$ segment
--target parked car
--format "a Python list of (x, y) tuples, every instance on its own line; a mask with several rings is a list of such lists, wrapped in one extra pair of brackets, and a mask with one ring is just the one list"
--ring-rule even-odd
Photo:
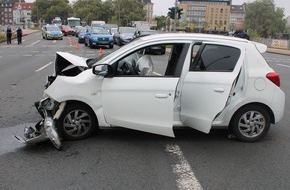
[(115, 35), (115, 34), (118, 30), (118, 28), (111, 28), (110, 31), (111, 36), (112, 35), (114, 40), (114, 44), (116, 44)]
[(79, 30), (77, 34), (78, 38), (78, 43), (85, 43), (85, 37), (87, 30), (86, 28), (81, 28), (83, 29)]
[(50, 39), (58, 39), (62, 40), (63, 38), (63, 34), (58, 26), (52, 25), (46, 25), (42, 27), (42, 38), (47, 40)]
[(74, 31), (73, 30), (70, 26), (66, 25), (63, 25), (59, 26), (59, 27), (63, 33), (64, 35), (65, 36), (72, 35)]
[(134, 39), (133, 37), (136, 30), (135, 28), (131, 27), (119, 27), (117, 32), (114, 34), (114, 38), (117, 44), (121, 46), (122, 45), (126, 44), (130, 42)]
[[(207, 134), (213, 127), (218, 128), (226, 126), (234, 133), (239, 140), (249, 142), (258, 141), (266, 135), (271, 125), (280, 121), (283, 117), (285, 105), (285, 94), (280, 88), (280, 76), (267, 63), (261, 54), (267, 50), (266, 45), (239, 38), (204, 34), (187, 34), (175, 33), (173, 34), (159, 34), (141, 37), (103, 57), (95, 59), (84, 58), (65, 52), (57, 52), (54, 64), (55, 71), (53, 75), (49, 76), (43, 98), (37, 105), (39, 112), (45, 112), (44, 119), (33, 132), (26, 131), (26, 142), (31, 143), (36, 140), (35, 133), (42, 135), (44, 139), (50, 138), (56, 145), (61, 145), (59, 134), (66, 140), (76, 140), (88, 137), (100, 126), (105, 127), (118, 126), (166, 136), (174, 137), (173, 127), (187, 126)], [(151, 56), (143, 53), (145, 48), (166, 45), (169, 54)]]
[(73, 29), (73, 33), (72, 34), (73, 36), (78, 37), (79, 32), (85, 28), (86, 27), (80, 26), (75, 26)]
[(101, 46), (108, 45), (109, 48), (113, 48), (114, 45), (113, 36), (110, 34), (111, 33), (102, 27), (90, 27), (87, 32), (85, 36), (85, 46), (90, 46), (88, 47), (92, 48), (95, 46)]

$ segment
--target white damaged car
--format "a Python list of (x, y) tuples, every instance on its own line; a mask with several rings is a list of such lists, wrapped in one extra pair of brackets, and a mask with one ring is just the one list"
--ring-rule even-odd
[[(109, 54), (95, 59), (89, 59), (63, 52), (57, 52), (55, 60), (55, 71), (53, 75), (49, 76), (43, 99), (35, 105), (44, 118), (34, 127), (26, 128), (24, 138), (15, 137), (27, 143), (35, 143), (49, 138), (57, 148), (61, 147), (62, 139), (69, 140), (78, 140), (88, 137), (99, 127), (105, 127), (118, 126), (166, 136), (174, 137), (173, 127), (187, 126), (205, 133), (209, 133), (213, 126), (218, 127), (227, 126), (236, 136), (239, 140), (249, 142), (258, 141), (266, 135), (271, 125), (280, 121), (283, 117), (285, 104), (285, 94), (280, 88), (280, 76), (267, 63), (261, 54), (268, 48), (264, 45), (243, 39), (231, 37), (200, 34), (175, 34), (160, 34), (139, 38)], [(144, 50), (155, 47), (166, 46), (166, 53), (150, 55)]]

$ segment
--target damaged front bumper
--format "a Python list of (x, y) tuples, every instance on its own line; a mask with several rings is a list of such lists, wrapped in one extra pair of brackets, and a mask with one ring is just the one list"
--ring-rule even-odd
[(33, 144), (48, 140), (49, 139), (57, 149), (61, 149), (62, 145), (62, 141), (59, 135), (55, 126), (55, 116), (59, 116), (61, 112), (62, 112), (65, 105), (66, 104), (59, 104), (55, 102), (48, 98), (44, 99), (39, 102), (35, 103), (37, 109), (43, 118), (43, 119), (36, 124), (34, 128), (32, 127), (25, 127), (24, 130), (24, 136), (23, 138), (19, 136), (15, 135), (14, 135), (17, 140), (23, 143), (29, 144)]

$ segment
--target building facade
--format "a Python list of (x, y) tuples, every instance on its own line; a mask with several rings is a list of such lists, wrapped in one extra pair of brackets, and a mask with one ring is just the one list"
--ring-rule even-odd
[(20, 25), (24, 25), (24, 28), (31, 28), (31, 15), (32, 11), (33, 3), (14, 3), (13, 14), (13, 24)]
[[(7, 25), (12, 25), (13, 23), (13, 8), (15, 3), (19, 2), (19, 0), (0, 0), (0, 25), (4, 26)], [(24, 2), (24, 0), (21, 1)]]
[(195, 30), (213, 32), (211, 31), (222, 32), (228, 32), (230, 27), (230, 20), (231, 0), (179, 0), (180, 4), (178, 6), (183, 9), (183, 21), (187, 27), (192, 28), (194, 27)]
[(245, 3), (241, 5), (232, 5), (231, 8), (230, 25), (230, 31), (234, 31), (242, 29), (244, 29), (244, 24), (246, 12), (246, 3)]
[(154, 4), (150, 1), (152, 0), (141, 0), (139, 1), (145, 4), (143, 8), (143, 9), (146, 13), (146, 20), (148, 23), (151, 19), (152, 21), (153, 15), (153, 8)]

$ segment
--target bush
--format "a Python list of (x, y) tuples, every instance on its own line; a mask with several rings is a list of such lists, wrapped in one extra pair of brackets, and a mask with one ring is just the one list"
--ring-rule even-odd
[[(0, 32), (0, 43), (6, 41), (6, 33), (4, 32)], [(15, 39), (16, 37), (16, 33), (12, 33), (12, 39)]]
[(0, 32), (0, 42), (2, 42), (6, 40), (6, 37), (4, 32)]

